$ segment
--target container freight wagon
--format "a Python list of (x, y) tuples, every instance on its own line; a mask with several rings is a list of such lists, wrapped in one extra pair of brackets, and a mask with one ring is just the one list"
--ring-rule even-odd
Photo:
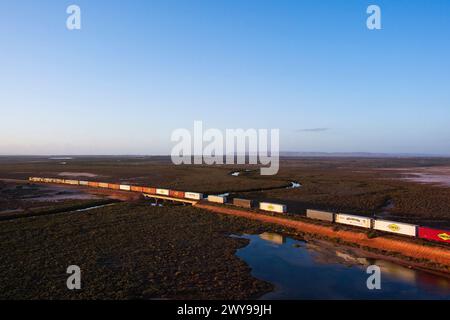
[(340, 214), (340, 213), (335, 215), (335, 222), (337, 223), (365, 228), (371, 228), (372, 226), (372, 219), (366, 217), (353, 215), (345, 214)]
[(64, 183), (70, 185), (79, 185), (79, 182), (76, 180), (64, 180)]
[(120, 190), (125, 191), (131, 191), (131, 186), (127, 185), (120, 185), (119, 188)]
[(450, 244), (450, 231), (448, 230), (435, 229), (431, 228), (423, 227), (419, 227), (418, 230), (418, 237), (424, 239), (430, 240), (433, 241), (443, 242), (449, 244)]
[(131, 191), (136, 192), (143, 192), (143, 190), (144, 188), (140, 186), (131, 186)]
[(156, 188), (148, 187), (143, 187), (142, 190), (143, 193), (150, 194), (156, 194), (156, 190), (157, 190)]
[(88, 186), (90, 187), (97, 188), (99, 187), (99, 183), (97, 182), (88, 182)]
[(98, 187), (103, 188), (109, 188), (109, 184), (107, 183), (99, 182), (98, 185)]
[(307, 209), (307, 213), (306, 214), (308, 218), (318, 220), (330, 222), (334, 222), (334, 213), (324, 211)]
[(195, 200), (199, 200), (203, 199), (203, 194), (201, 193), (189, 192), (185, 192), (185, 198)]
[(222, 204), (226, 203), (227, 199), (225, 196), (219, 196), (213, 195), (209, 195), (208, 197), (208, 201), (211, 202), (216, 203), (220, 203)]
[(170, 190), (169, 193), (170, 197), (178, 198), (183, 199), (185, 196), (185, 192), (181, 191)]
[(254, 202), (253, 200), (237, 198), (234, 198), (233, 201), (233, 205), (246, 208), (252, 208), (254, 206)]
[(270, 203), (262, 202), (259, 205), (259, 209), (261, 210), (279, 213), (285, 213), (287, 212), (287, 208), (286, 205)]
[(108, 184), (108, 188), (114, 190), (118, 190), (120, 189), (120, 185), (118, 184)]
[(373, 229), (387, 232), (399, 234), (416, 237), (417, 233), (417, 226), (415, 225), (396, 222), (386, 220), (382, 220), (376, 219), (375, 221), (374, 219)]
[(87, 181), (79, 181), (79, 185), (86, 186), (90, 185), (89, 184), (89, 182)]
[(166, 189), (156, 189), (156, 194), (165, 196), (169, 196), (170, 192), (170, 190)]

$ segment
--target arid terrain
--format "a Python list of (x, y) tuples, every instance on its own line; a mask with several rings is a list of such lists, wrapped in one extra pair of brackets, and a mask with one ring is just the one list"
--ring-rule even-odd
[[(1, 157), (0, 162), (0, 275), (2, 286), (0, 299), (128, 299), (133, 298), (156, 299), (245, 299), (258, 297), (274, 289), (272, 284), (252, 277), (250, 267), (236, 256), (236, 251), (248, 243), (246, 239), (230, 237), (230, 235), (257, 234), (270, 231), (303, 239), (303, 235), (290, 229), (242, 218), (212, 213), (195, 207), (171, 204), (160, 207), (129, 193), (95, 190), (79, 187), (34, 184), (26, 181), (29, 176), (61, 177), (95, 181), (118, 182), (208, 193), (230, 193), (231, 197), (271, 200), (288, 205), (288, 211), (301, 218), (307, 208), (314, 208), (384, 217), (442, 228), (450, 228), (450, 188), (444, 183), (450, 168), (450, 159), (284, 158), (278, 176), (260, 176), (258, 168), (250, 166), (174, 166), (167, 157), (77, 157), (61, 159), (37, 157)], [(66, 269), (69, 264), (79, 265), (83, 271), (83, 290), (70, 292), (65, 286)]]
[[(446, 228), (450, 227), (450, 187), (444, 182), (449, 180), (450, 159), (438, 158), (287, 158), (281, 159), (280, 172), (275, 176), (261, 176), (257, 167), (251, 166), (174, 166), (168, 157), (74, 157), (69, 159), (34, 157), (0, 157), (0, 178), (19, 179), (26, 179), (30, 176), (62, 177), (95, 181), (118, 182), (140, 185), (146, 185), (212, 194), (231, 193), (232, 196), (241, 196), (249, 198), (271, 200), (288, 204), (288, 212), (303, 214), (307, 208), (324, 209), (328, 210), (389, 218), (426, 225)], [(300, 183), (301, 187), (288, 189), (292, 182)], [(3, 210), (17, 209), (17, 207), (7, 208), (3, 206)], [(239, 175), (231, 174), (239, 171)]]
[[(152, 299), (161, 298), (212, 299), (244, 299), (256, 297), (272, 289), (272, 285), (251, 277), (249, 267), (235, 256), (235, 250), (247, 244), (246, 240), (228, 237), (229, 234), (256, 233), (275, 228), (244, 219), (215, 215), (189, 206), (165, 207), (153, 207), (143, 202), (117, 204), (91, 211), (64, 213), (0, 222), (0, 252), (2, 259), (0, 266), (0, 277), (2, 285), (0, 299)], [(75, 292), (67, 290), (65, 283), (67, 266), (72, 264), (79, 265), (83, 273), (83, 289)]]

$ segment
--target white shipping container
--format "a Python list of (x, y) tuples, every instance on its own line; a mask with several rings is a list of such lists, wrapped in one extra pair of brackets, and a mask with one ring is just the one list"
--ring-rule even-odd
[(108, 188), (108, 186), (109, 188), (108, 183), (103, 183), (101, 182), (97, 185), (101, 188)]
[(79, 181), (79, 184), (85, 186), (89, 185), (88, 184), (88, 181)]
[(156, 189), (156, 194), (162, 195), (169, 196), (169, 190), (165, 189)]
[(190, 199), (197, 200), (201, 200), (203, 198), (203, 194), (199, 193), (190, 192), (186, 192), (185, 194), (185, 198)]
[(415, 225), (396, 222), (392, 221), (384, 220), (378, 220), (378, 219), (374, 221), (374, 229), (388, 232), (406, 235), (411, 236), (416, 236), (416, 234), (417, 226)]
[(210, 195), (208, 197), (208, 201), (211, 202), (218, 203), (222, 203), (222, 204), (226, 202), (227, 200), (228, 199), (224, 196), (220, 196)]
[(335, 222), (337, 223), (355, 226), (366, 228), (371, 228), (371, 223), (372, 219), (370, 218), (359, 216), (339, 213), (335, 215)]
[(280, 213), (286, 213), (287, 210), (286, 205), (277, 204), (262, 202), (259, 205), (260, 210), (275, 212)]
[(127, 185), (120, 185), (119, 189), (122, 190), (127, 191), (131, 191), (131, 186)]

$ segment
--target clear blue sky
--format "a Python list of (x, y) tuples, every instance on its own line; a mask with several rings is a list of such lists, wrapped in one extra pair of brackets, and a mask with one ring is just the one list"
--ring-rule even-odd
[[(206, 127), (229, 128), (281, 128), (281, 149), (286, 151), (450, 153), (450, 0), (417, 1), (295, 0), (175, 0), (120, 1), (102, 0), (44, 1), (2, 0), (0, 4), (0, 154), (159, 154), (171, 152), (170, 133), (177, 128), (192, 128), (194, 120), (203, 120)], [(71, 4), (80, 5), (82, 12), (82, 31), (66, 30), (66, 7)], [(369, 4), (378, 4), (382, 11), (382, 31), (371, 31), (366, 28), (366, 9)]]

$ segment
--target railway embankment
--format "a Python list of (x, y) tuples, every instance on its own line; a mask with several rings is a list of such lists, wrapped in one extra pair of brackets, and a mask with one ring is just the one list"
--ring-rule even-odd
[(368, 236), (367, 231), (362, 231), (347, 229), (339, 229), (334, 225), (324, 225), (303, 221), (291, 219), (287, 217), (276, 216), (257, 213), (254, 212), (203, 203), (199, 202), (193, 206), (217, 213), (237, 216), (294, 229), (300, 232), (308, 234), (321, 236), (329, 239), (353, 245), (356, 245), (362, 248), (374, 249), (387, 255), (394, 255), (398, 258), (399, 255), (407, 259), (415, 259), (416, 265), (421, 262), (429, 268), (442, 272), (450, 273), (450, 249), (440, 246), (428, 245), (411, 241), (407, 239), (394, 238), (382, 235), (372, 238)]

